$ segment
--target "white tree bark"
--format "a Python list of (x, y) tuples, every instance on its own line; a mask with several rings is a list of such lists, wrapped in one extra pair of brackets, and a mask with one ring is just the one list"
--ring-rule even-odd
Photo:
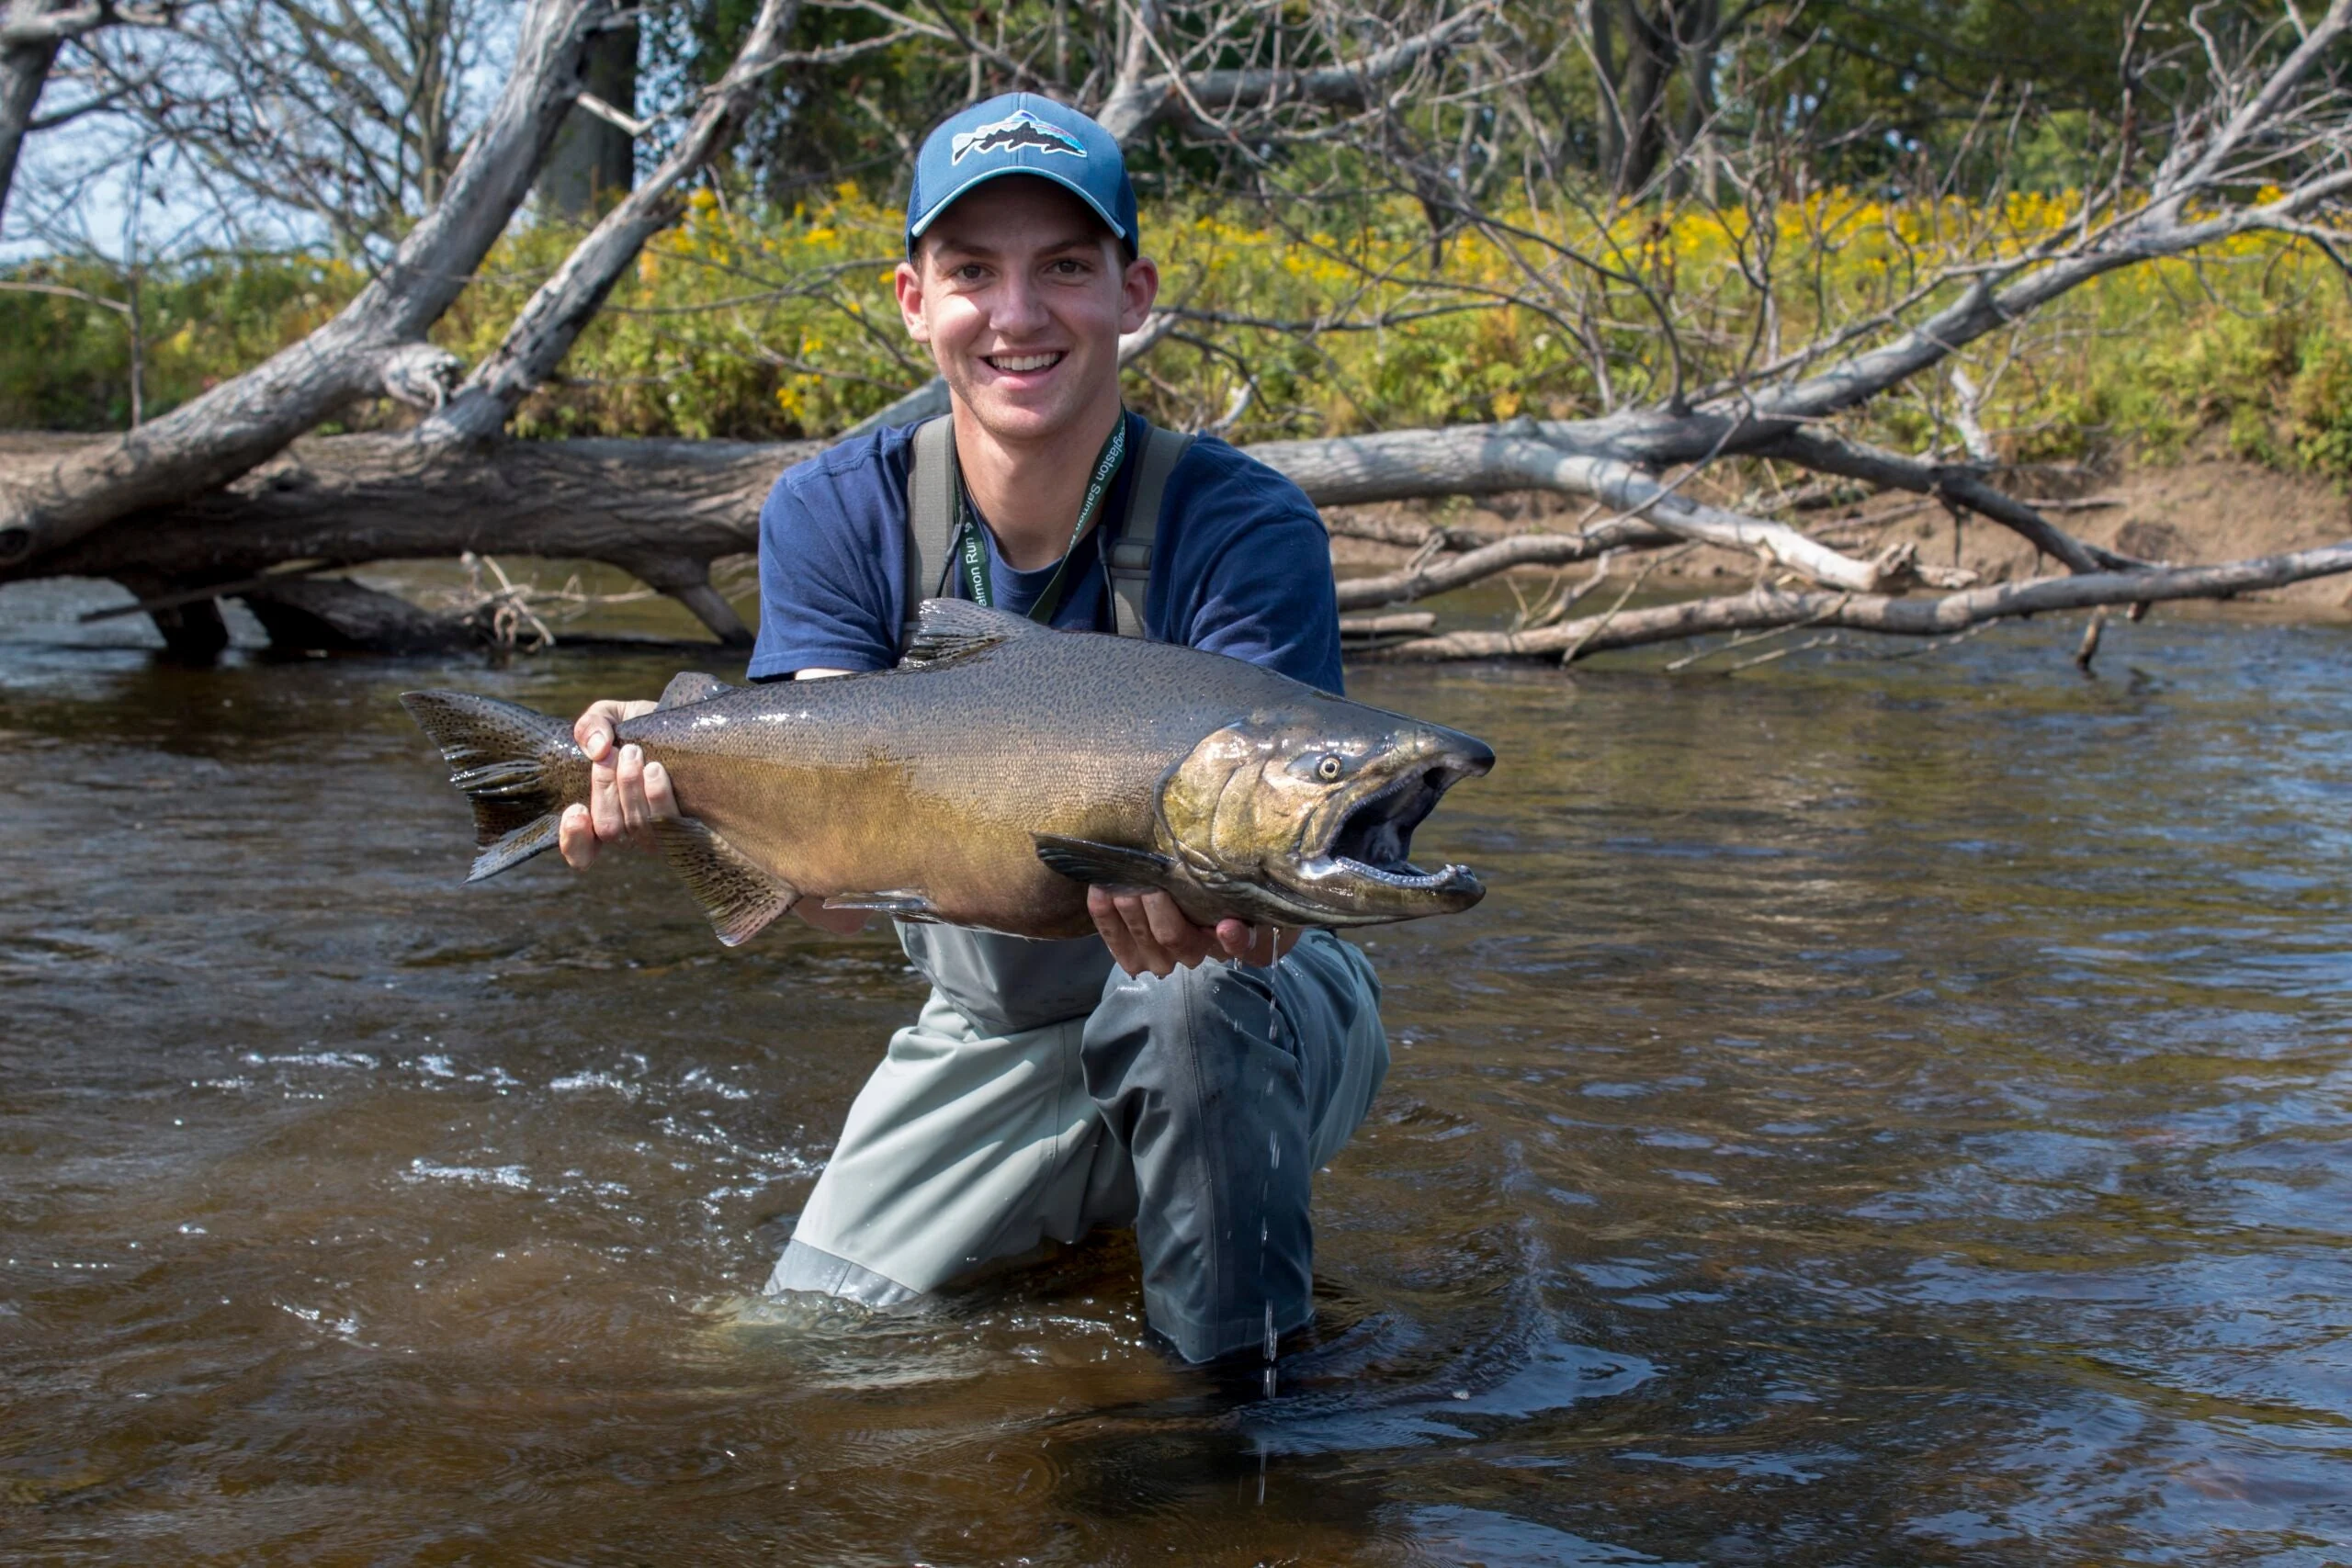
[(2307, 550), (2202, 567), (2055, 576), (1924, 599), (1763, 587), (1743, 595), (1706, 598), (1637, 611), (1598, 615), (1523, 632), (1462, 632), (1407, 641), (1379, 650), (1371, 657), (1392, 661), (1571, 658), (1712, 634), (1785, 627), (1846, 628), (1907, 637), (1947, 637), (1989, 620), (2106, 605), (2223, 597), (2352, 571), (2352, 541)]

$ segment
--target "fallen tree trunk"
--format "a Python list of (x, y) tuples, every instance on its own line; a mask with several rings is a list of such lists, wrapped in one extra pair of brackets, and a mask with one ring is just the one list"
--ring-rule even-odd
[[(822, 445), (611, 439), (506, 443), (488, 447), (399, 436), (356, 435), (306, 439), (230, 486), (181, 505), (141, 512), (23, 567), (0, 567), (0, 582), (26, 575), (115, 577), (132, 566), (185, 586), (231, 582), (300, 559), (345, 564), (479, 552), (605, 560), (683, 598), (704, 581), (709, 560), (755, 550), (758, 511), (778, 474)], [(1647, 549), (1694, 538), (1755, 553), (1813, 579), (1860, 591), (1883, 590), (1941, 575), (1893, 550), (1870, 562), (1839, 554), (1788, 528), (1690, 502), (1622, 462), (1578, 459), (1506, 427), (1477, 426), (1322, 441), (1269, 442), (1247, 449), (1294, 479), (1318, 505), (1544, 488), (1584, 495), (1596, 486), (1668, 522), (1620, 516), (1573, 534), (1510, 536), (1462, 555), (1349, 586), (1342, 605), (1351, 609), (1424, 597), (1516, 566), (1568, 564), (1612, 548)], [(1441, 530), (1441, 544), (1468, 543), (1481, 535)]]
[(289, 562), (313, 561), (340, 566), (398, 558), (447, 558), (471, 552), (602, 560), (622, 568), (659, 589), (706, 581), (710, 560), (755, 550), (759, 507), (782, 469), (817, 449), (816, 444), (608, 440), (506, 443), (486, 451), (460, 446), (426, 446), (401, 436), (356, 435), (306, 439), (234, 484), (183, 505), (138, 513), (39, 561), (37, 574), (117, 578), (132, 570), (188, 585), (237, 582)]
[[(711, 561), (757, 550), (759, 510), (780, 472), (820, 445), (612, 439), (427, 446), (401, 436), (357, 435), (307, 439), (232, 486), (185, 506), (138, 514), (0, 580), (36, 573), (114, 579), (158, 607), (157, 621), (174, 652), (196, 660), (218, 651), (227, 636), (203, 588), (246, 601), (281, 647), (412, 650), (463, 644), (476, 635), (458, 618), (434, 616), (357, 585), (263, 576), (294, 567), (311, 572), (394, 558), (452, 558), (467, 552), (605, 561), (682, 600), (714, 626), (733, 617), (707, 580)], [(2224, 566), (2083, 573), (1928, 597), (1785, 587), (1570, 621), (1536, 629), (1411, 637), (1374, 655), (1387, 660), (1555, 658), (1713, 633), (1803, 624), (1913, 636), (1942, 635), (1990, 618), (2100, 604), (2225, 595), (2352, 570), (2352, 545)], [(1679, 544), (1683, 536), (1638, 518), (1611, 518), (1573, 532), (1493, 536), (1472, 530), (1350, 524), (1349, 532), (1425, 547), (1424, 556), (1402, 570), (1343, 581), (1340, 608), (1358, 611), (1424, 598), (1516, 567), (1550, 567)], [(1359, 442), (1272, 444), (1251, 450), (1286, 462), (1317, 501), (1382, 499), (1383, 491), (1320, 448), (1363, 449)]]

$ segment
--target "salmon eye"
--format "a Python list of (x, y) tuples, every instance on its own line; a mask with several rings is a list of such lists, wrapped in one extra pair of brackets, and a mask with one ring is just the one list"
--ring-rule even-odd
[(1316, 776), (1324, 783), (1337, 782), (1345, 773), (1345, 762), (1338, 754), (1327, 753), (1318, 760), (1315, 767)]

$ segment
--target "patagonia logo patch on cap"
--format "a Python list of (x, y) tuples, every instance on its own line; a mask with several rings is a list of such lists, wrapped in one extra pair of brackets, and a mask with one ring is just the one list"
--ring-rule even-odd
[(1087, 205), (1124, 244), (1131, 260), (1136, 254), (1136, 211), (1134, 193), (1119, 144), (1102, 126), (1083, 113), (1041, 95), (1012, 92), (967, 107), (933, 128), (921, 145), (908, 195), (906, 231), (907, 254), (912, 260), (919, 238), (948, 207), (978, 186), (1009, 176), (1045, 180), (1069, 190)]
[(1081, 159), (1089, 155), (1076, 136), (1046, 122), (1024, 107), (1003, 118), (953, 136), (950, 163), (958, 165), (968, 153), (1012, 152), (1023, 148), (1036, 148), (1043, 153), (1067, 153)]

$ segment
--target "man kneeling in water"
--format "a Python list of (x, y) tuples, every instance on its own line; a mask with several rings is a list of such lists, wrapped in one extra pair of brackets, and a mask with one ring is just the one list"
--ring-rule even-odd
[[(1145, 322), (1159, 279), (1137, 246), (1136, 199), (1116, 142), (1088, 117), (1035, 95), (1010, 95), (960, 112), (933, 130), (919, 153), (896, 288), (908, 331), (932, 353), (952, 395), (949, 415), (845, 441), (783, 474), (760, 517), (762, 611), (752, 680), (808, 679), (895, 665), (921, 598), (967, 597), (1059, 627), (1151, 637), (1253, 660), (1331, 693), (1342, 689), (1336, 600), (1326, 535), (1311, 502), (1287, 479), (1221, 442), (1156, 430), (1121, 406), (1117, 341)], [(1148, 1323), (1191, 1361), (1261, 1352), (1311, 1316), (1309, 1180), (1362, 1121), (1389, 1058), (1369, 961), (1329, 931), (1193, 924), (1164, 892), (1116, 893), (1089, 889), (1098, 936), (1052, 942), (902, 922), (899, 940), (933, 991), (854, 1103), (838, 1145), (767, 1285), (890, 1305), (922, 1295), (986, 1263), (1106, 1226), (1135, 1226)], [(574, 728), (594, 765), (592, 804), (565, 814), (560, 850), (574, 868), (679, 808), (664, 771), (630, 746), (612, 754), (613, 725), (652, 703), (593, 704)], [(795, 912), (829, 931), (854, 931), (865, 917), (803, 901)]]

